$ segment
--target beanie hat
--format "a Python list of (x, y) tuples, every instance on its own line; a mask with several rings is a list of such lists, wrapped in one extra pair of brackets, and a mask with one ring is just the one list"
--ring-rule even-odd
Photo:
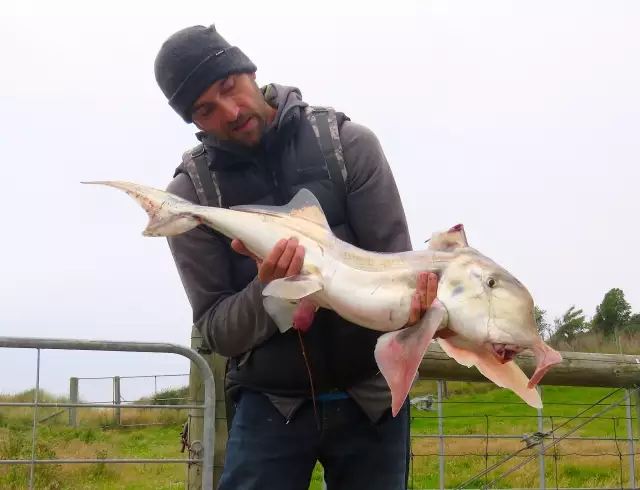
[(253, 73), (258, 69), (238, 47), (230, 45), (217, 31), (213, 24), (209, 27), (199, 26), (187, 27), (171, 35), (162, 45), (155, 59), (154, 68), (156, 81), (167, 99), (170, 106), (188, 123), (192, 122), (191, 110), (196, 100), (215, 82), (235, 73)]

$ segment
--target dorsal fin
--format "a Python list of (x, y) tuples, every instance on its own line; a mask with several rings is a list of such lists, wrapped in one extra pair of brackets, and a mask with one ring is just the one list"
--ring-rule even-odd
[(318, 200), (312, 192), (305, 188), (303, 188), (295, 194), (288, 204), (280, 206), (264, 205), (240, 205), (232, 207), (229, 209), (250, 212), (256, 212), (279, 215), (289, 215), (305, 219), (323, 227), (329, 230), (331, 229), (326, 217)]
[(463, 225), (459, 224), (444, 232), (435, 232), (430, 239), (428, 249), (433, 250), (446, 251), (450, 251), (457, 248), (464, 248), (469, 246), (467, 240)]

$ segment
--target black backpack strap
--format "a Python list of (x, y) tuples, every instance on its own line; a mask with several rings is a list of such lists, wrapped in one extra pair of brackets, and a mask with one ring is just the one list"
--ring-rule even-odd
[(348, 180), (347, 170), (344, 162), (343, 151), (339, 134), (339, 128), (335, 111), (332, 107), (312, 106), (305, 107), (305, 114), (309, 121), (317, 138), (330, 174), (331, 180), (337, 184), (337, 188), (343, 200), (346, 198), (346, 184)]
[(184, 167), (190, 178), (195, 188), (198, 199), (201, 205), (222, 207), (222, 199), (215, 172), (209, 169), (207, 162), (207, 157), (202, 143), (183, 153), (182, 158)]
[[(198, 199), (200, 204), (206, 206), (215, 206), (222, 207), (222, 198), (215, 171), (210, 170), (207, 161), (207, 157), (203, 144), (200, 144), (183, 153), (182, 158), (185, 170), (188, 174), (195, 188)], [(230, 431), (235, 413), (235, 404), (225, 389), (225, 405), (227, 425), (228, 431)], [(212, 354), (213, 352), (209, 346), (203, 344), (199, 349), (200, 354)], [(226, 372), (228, 372), (230, 359), (225, 359), (226, 363), (225, 376), (225, 384), (226, 382)], [(203, 229), (208, 232), (213, 232), (209, 228), (205, 227)]]

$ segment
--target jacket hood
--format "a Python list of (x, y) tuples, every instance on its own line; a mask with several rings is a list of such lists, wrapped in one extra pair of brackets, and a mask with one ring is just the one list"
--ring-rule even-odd
[[(276, 114), (272, 123), (266, 130), (259, 144), (252, 148), (226, 141), (220, 141), (212, 135), (201, 131), (196, 134), (196, 138), (208, 148), (210, 154), (221, 151), (225, 152), (229, 158), (208, 160), (209, 166), (214, 169), (232, 165), (236, 159), (251, 158), (255, 155), (269, 151), (274, 145), (286, 139), (297, 128), (297, 122), (301, 119), (302, 109), (309, 105), (302, 100), (301, 90), (296, 87), (272, 83), (260, 88), (268, 104), (276, 109)], [(185, 170), (182, 162), (176, 170), (175, 175)]]

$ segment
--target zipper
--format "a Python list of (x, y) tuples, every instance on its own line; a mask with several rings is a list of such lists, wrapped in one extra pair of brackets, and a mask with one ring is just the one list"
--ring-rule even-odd
[(271, 181), (272, 193), (276, 201), (276, 204), (283, 205), (287, 203), (285, 192), (280, 183), (277, 177), (277, 174), (273, 167), (267, 163), (263, 165), (254, 160), (254, 164), (258, 167), (263, 174), (267, 174), (271, 177)]
[(287, 202), (287, 197), (285, 191), (279, 183), (277, 177), (276, 173), (273, 169), (271, 172), (276, 197), (280, 205), (286, 205), (288, 201)]
[(280, 188), (277, 179), (275, 171), (272, 170), (271, 173), (272, 181), (274, 188), (275, 193), (280, 197)]
[(273, 167), (266, 158), (262, 165), (255, 157), (251, 159), (252, 164), (265, 176), (268, 182), (270, 176), (272, 194), (276, 200), (276, 204), (283, 205), (288, 203), (286, 193), (278, 179), (277, 173)]

